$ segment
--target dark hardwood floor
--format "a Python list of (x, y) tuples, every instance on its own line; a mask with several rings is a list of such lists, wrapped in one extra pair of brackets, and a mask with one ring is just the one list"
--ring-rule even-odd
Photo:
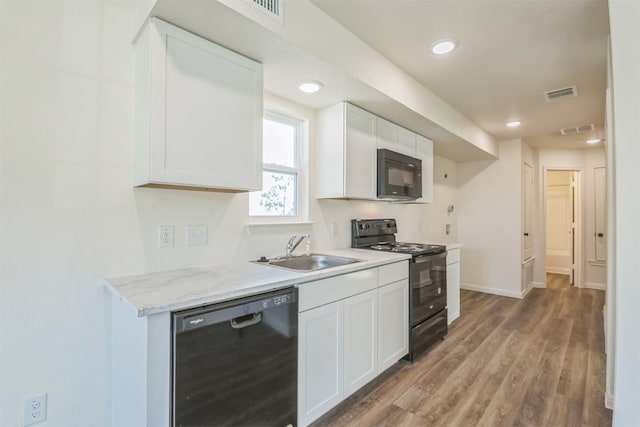
[(548, 275), (548, 289), (534, 289), (522, 300), (462, 290), (461, 295), (461, 317), (453, 323), (446, 339), (414, 365), (400, 362), (316, 422), (314, 426), (572, 426), (611, 426), (612, 412), (604, 407), (605, 363), (602, 308), (604, 303), (604, 291), (576, 288), (568, 284), (568, 276)]

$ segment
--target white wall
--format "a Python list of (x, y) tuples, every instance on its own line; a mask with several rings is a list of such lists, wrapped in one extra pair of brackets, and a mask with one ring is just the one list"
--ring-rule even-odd
[(521, 297), (521, 238), (522, 234), (521, 215), (522, 198), (521, 175), (523, 145), (520, 140), (510, 140), (499, 143), (500, 158), (495, 161), (477, 161), (458, 164), (458, 208), (459, 240), (465, 244), (462, 250), (464, 261), (461, 265), (461, 279), (462, 287), (515, 297)]
[(614, 140), (610, 142), (615, 164), (615, 223), (616, 231), (614, 268), (616, 281), (615, 302), (615, 343), (614, 426), (628, 426), (637, 425), (640, 415), (638, 396), (640, 385), (640, 341), (637, 336), (640, 323), (640, 288), (638, 282), (640, 275), (640, 220), (640, 175), (638, 168), (640, 161), (640, 78), (640, 29), (637, 24), (640, 20), (640, 2), (620, 0), (609, 0), (612, 58), (612, 78)]
[[(2, 97), (0, 172), (0, 275), (0, 426), (22, 426), (23, 399), (45, 391), (49, 394), (48, 426), (103, 426), (109, 424), (109, 306), (101, 278), (194, 266), (202, 266), (282, 253), (289, 235), (311, 231), (315, 250), (350, 246), (349, 220), (356, 217), (397, 217), (400, 226), (399, 237), (405, 240), (448, 241), (457, 240), (456, 164), (436, 156), (434, 205), (405, 205), (376, 202), (318, 201), (311, 198), (310, 216), (313, 226), (247, 227), (248, 195), (133, 188), (133, 56), (131, 42), (139, 21), (140, 2), (52, 0), (44, 1), (0, 1), (2, 25)], [(208, 224), (210, 244), (200, 247), (186, 247), (184, 231), (186, 224)], [(268, 95), (271, 106), (308, 119), (309, 133), (313, 136), (315, 112)], [(175, 248), (159, 249), (156, 245), (157, 226), (172, 223), (176, 229)], [(453, 235), (443, 240), (445, 223), (453, 223)], [(309, 185), (313, 193), (313, 138), (311, 138), (311, 179)], [(456, 209), (449, 217), (446, 206), (454, 204)], [(337, 223), (337, 235), (331, 235), (333, 223)]]
[[(581, 279), (577, 282), (577, 286), (604, 289), (606, 282), (606, 266), (594, 264), (588, 261), (594, 259), (595, 244), (594, 205), (594, 167), (605, 167), (605, 155), (603, 146), (581, 149), (538, 149), (538, 187), (543, 189), (545, 170), (566, 170), (570, 169), (581, 171), (579, 181), (582, 192), (581, 208), (583, 215), (582, 233), (583, 237), (582, 250), (582, 264), (583, 274)], [(536, 237), (535, 254), (537, 260), (545, 260), (546, 237), (544, 233), (538, 233)], [(539, 262), (534, 265), (534, 282), (542, 287), (546, 281), (545, 263)], [(545, 206), (544, 194), (541, 190), (538, 194), (537, 204), (541, 208)], [(544, 231), (544, 215), (538, 215), (537, 219), (539, 228)]]

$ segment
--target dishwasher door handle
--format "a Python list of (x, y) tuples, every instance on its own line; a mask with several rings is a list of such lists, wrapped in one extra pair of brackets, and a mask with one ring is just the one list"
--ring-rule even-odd
[(249, 316), (243, 316), (229, 320), (233, 329), (240, 329), (260, 323), (262, 320), (262, 313), (260, 312), (258, 313), (253, 313), (249, 319), (239, 322), (238, 323), (238, 319), (243, 319)]

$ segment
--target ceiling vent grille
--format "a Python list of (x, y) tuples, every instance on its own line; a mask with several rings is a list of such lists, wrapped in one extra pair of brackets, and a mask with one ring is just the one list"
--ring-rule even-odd
[(281, 23), (283, 23), (283, 0), (245, 0), (245, 1), (264, 13), (269, 16), (275, 19)]
[(595, 128), (594, 124), (590, 124), (588, 125), (584, 125), (560, 129), (560, 133), (564, 136), (569, 135), (573, 135), (581, 133), (590, 132), (594, 130)]
[(564, 88), (550, 91), (544, 93), (545, 97), (547, 101), (554, 101), (565, 98), (577, 96), (577, 88), (578, 87), (574, 86)]

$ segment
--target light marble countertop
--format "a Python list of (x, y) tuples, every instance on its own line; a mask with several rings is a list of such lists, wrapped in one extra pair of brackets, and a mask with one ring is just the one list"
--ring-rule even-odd
[(444, 243), (445, 246), (446, 244), (446, 249), (449, 250), (458, 249), (463, 247), (464, 245), (461, 243)]
[(127, 302), (140, 317), (168, 311), (174, 311), (233, 299), (288, 287), (293, 285), (410, 259), (410, 255), (359, 249), (343, 249), (323, 251), (320, 253), (360, 259), (362, 262), (310, 272), (297, 272), (247, 261), (201, 268), (191, 268), (139, 275), (104, 279), (105, 286), (112, 292), (114, 296)]

